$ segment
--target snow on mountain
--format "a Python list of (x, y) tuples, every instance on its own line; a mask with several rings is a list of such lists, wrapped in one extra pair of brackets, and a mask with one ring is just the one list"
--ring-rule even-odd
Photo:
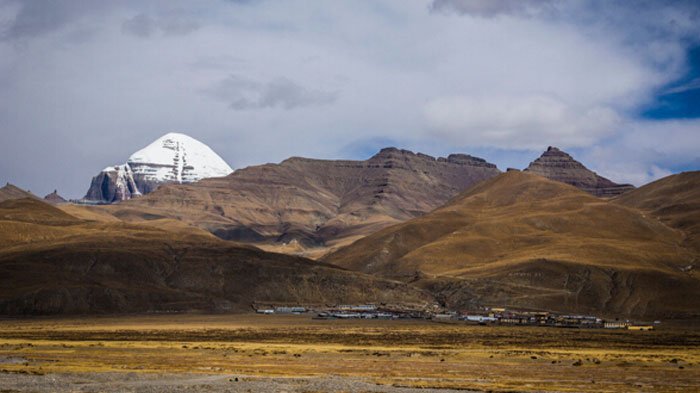
[(205, 178), (226, 176), (233, 171), (229, 165), (209, 147), (195, 139), (180, 133), (168, 133), (144, 148), (131, 155), (127, 162), (135, 174), (142, 174), (148, 180), (183, 183), (193, 182)]
[(162, 136), (144, 148), (131, 155), (125, 164), (111, 166), (106, 168), (99, 174), (93, 178), (90, 188), (83, 200), (89, 203), (110, 203), (128, 199), (148, 193), (156, 189), (162, 183), (188, 183), (211, 177), (221, 177), (230, 174), (233, 170), (226, 162), (209, 147), (196, 139), (180, 133), (169, 133)]

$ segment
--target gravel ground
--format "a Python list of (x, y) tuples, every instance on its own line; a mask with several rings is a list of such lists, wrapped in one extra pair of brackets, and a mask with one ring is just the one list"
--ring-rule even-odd
[(0, 393), (29, 392), (137, 392), (141, 393), (182, 392), (276, 392), (280, 393), (345, 392), (429, 393), (449, 393), (458, 391), (441, 389), (424, 389), (402, 388), (378, 385), (363, 379), (333, 376), (301, 378), (283, 378), (253, 377), (229, 375), (171, 374), (101, 373), (61, 374), (32, 375), (28, 374), (3, 373), (0, 376)]

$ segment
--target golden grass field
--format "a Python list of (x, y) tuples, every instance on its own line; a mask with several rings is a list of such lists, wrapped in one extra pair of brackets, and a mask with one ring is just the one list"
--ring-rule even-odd
[(483, 391), (514, 392), (556, 391), (565, 392), (619, 392), (636, 391), (687, 392), (700, 391), (700, 331), (666, 327), (650, 332), (514, 327), (469, 326), (459, 323), (437, 323), (425, 321), (378, 321), (374, 320), (332, 321), (313, 320), (308, 316), (270, 316), (244, 314), (240, 315), (174, 315), (61, 319), (47, 318), (0, 320), (0, 375), (17, 374), (35, 378), (56, 374), (122, 373), (217, 374), (254, 378), (309, 377), (360, 378), (385, 387), (448, 388)]

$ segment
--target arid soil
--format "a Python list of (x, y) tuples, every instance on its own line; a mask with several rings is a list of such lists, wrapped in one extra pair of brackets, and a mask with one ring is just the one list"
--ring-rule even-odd
[(424, 321), (314, 321), (308, 316), (269, 316), (245, 315), (169, 315), (138, 317), (0, 320), (0, 391), (158, 392), (183, 391), (391, 392), (430, 391), (424, 389), (449, 389), (510, 392), (624, 392), (629, 391), (690, 392), (700, 390), (700, 331), (666, 326), (652, 332), (541, 328), (470, 326), (459, 323), (436, 323)]
[(375, 392), (408, 393), (416, 392), (425, 393), (446, 393), (464, 391), (451, 389), (430, 389), (398, 387), (376, 384), (360, 378), (344, 377), (314, 377), (292, 378), (256, 377), (213, 374), (144, 374), (132, 373), (128, 374), (112, 373), (82, 373), (80, 374), (54, 374), (43, 376), (0, 374), (0, 386), (9, 386), (13, 388), (0, 390), (5, 393), (33, 391), (70, 392), (138, 392), (149, 393), (172, 392), (288, 392)]

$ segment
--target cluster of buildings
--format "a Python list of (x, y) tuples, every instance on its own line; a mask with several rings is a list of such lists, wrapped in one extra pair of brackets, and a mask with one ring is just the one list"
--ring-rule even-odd
[(488, 325), (537, 326), (544, 326), (566, 328), (590, 328), (613, 329), (642, 330), (654, 330), (654, 325), (661, 322), (657, 321), (652, 324), (636, 324), (629, 321), (610, 320), (588, 315), (561, 315), (549, 312), (512, 310), (498, 307), (486, 307), (478, 311), (466, 311), (459, 313), (455, 311), (443, 312), (409, 309), (398, 307), (379, 306), (374, 304), (362, 304), (358, 305), (338, 305), (309, 308), (301, 306), (282, 306), (254, 307), (257, 313), (264, 314), (299, 314), (315, 312), (315, 319), (423, 319), (447, 322), (447, 321), (464, 322), (469, 324)]
[(370, 304), (348, 305), (335, 305), (309, 308), (298, 306), (282, 306), (254, 307), (257, 313), (262, 314), (300, 314), (310, 312), (316, 312), (315, 319), (407, 319), (411, 318), (416, 319), (430, 319), (432, 314), (423, 311), (410, 309), (395, 308)]
[(393, 310), (389, 308), (383, 307), (380, 309), (377, 305), (371, 304), (366, 304), (362, 305), (339, 305), (323, 311), (319, 312), (316, 317), (318, 319), (388, 319), (411, 318), (419, 318), (423, 316), (417, 311), (405, 311)]
[(305, 313), (311, 311), (305, 307), (299, 306), (281, 306), (259, 307), (254, 306), (256, 313), (263, 314), (293, 314), (297, 315)]
[[(508, 310), (504, 308), (490, 307), (486, 307), (483, 312), (465, 312), (459, 315), (455, 313), (454, 318), (471, 323), (484, 325), (491, 324), (529, 326), (545, 326), (565, 328), (593, 328), (616, 329), (641, 330), (654, 330), (654, 324), (636, 324), (629, 321), (609, 320), (594, 316), (586, 315), (561, 315), (549, 312), (533, 311), (524, 311)], [(661, 323), (657, 320), (655, 324)]]

